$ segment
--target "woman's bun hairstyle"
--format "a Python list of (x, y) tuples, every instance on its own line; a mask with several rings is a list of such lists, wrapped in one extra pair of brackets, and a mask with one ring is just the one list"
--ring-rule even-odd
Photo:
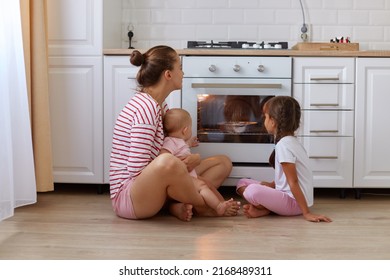
[(130, 56), (130, 63), (135, 66), (140, 66), (136, 79), (138, 83), (138, 87), (140, 91), (147, 87), (155, 85), (159, 82), (161, 76), (164, 71), (173, 69), (176, 62), (177, 62), (178, 56), (175, 50), (168, 46), (160, 45), (151, 48), (142, 55), (137, 49), (133, 51)]
[(130, 57), (130, 61), (132, 65), (137, 66), (141, 66), (144, 62), (144, 57), (142, 53), (137, 50), (135, 50), (131, 53)]

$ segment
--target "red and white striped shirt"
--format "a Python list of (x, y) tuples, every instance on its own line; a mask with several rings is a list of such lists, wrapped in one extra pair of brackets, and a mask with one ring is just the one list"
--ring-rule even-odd
[[(112, 148), (110, 162), (110, 190), (111, 198), (115, 198), (116, 194), (124, 184), (127, 181), (138, 176), (142, 171), (152, 160), (158, 156), (163, 144), (164, 137), (162, 117), (162, 110), (160, 106), (150, 95), (141, 92), (137, 92), (134, 96), (122, 110), (119, 115), (114, 126)], [(168, 110), (167, 104), (163, 101), (163, 114)]]

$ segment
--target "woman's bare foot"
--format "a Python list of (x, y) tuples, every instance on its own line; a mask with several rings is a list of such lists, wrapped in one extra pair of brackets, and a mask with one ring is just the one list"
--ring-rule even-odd
[(215, 211), (216, 211), (217, 215), (220, 216), (235, 216), (237, 215), (240, 208), (240, 202), (238, 201), (234, 201), (233, 198), (229, 199), (230, 200), (220, 202)]
[(189, 222), (191, 219), (193, 215), (193, 207), (191, 204), (183, 203), (173, 203), (169, 205), (169, 212), (174, 216), (180, 220)]
[(253, 205), (249, 204), (245, 204), (243, 207), (243, 211), (244, 215), (248, 218), (255, 218), (265, 216), (270, 214), (270, 212), (268, 209), (264, 208), (261, 209), (257, 208)]

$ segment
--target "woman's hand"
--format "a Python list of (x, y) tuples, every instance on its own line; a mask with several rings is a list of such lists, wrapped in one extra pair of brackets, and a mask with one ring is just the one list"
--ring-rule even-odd
[(201, 158), (199, 154), (192, 154), (185, 157), (180, 157), (180, 158), (185, 165), (187, 166), (187, 170), (190, 172), (197, 166), (200, 164), (201, 160)]
[(308, 212), (310, 213), (303, 214), (304, 218), (308, 221), (315, 222), (331, 222), (333, 221), (329, 218), (323, 215), (319, 215), (315, 214)]

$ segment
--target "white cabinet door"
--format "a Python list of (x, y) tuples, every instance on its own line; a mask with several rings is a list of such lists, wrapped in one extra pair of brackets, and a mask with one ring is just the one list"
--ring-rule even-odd
[(357, 58), (357, 65), (356, 105), (355, 142), (355, 168), (354, 177), (355, 187), (374, 188), (390, 188), (390, 150), (389, 146), (390, 130), (389, 120), (390, 116), (389, 103), (390, 105), (390, 95), (389, 91), (390, 85), (390, 58)]
[(47, 2), (49, 56), (81, 55), (85, 55), (89, 56), (93, 55), (102, 56), (103, 40), (103, 0), (51, 0)]
[(128, 56), (104, 56), (104, 183), (109, 183), (109, 165), (112, 142), (113, 127), (116, 119), (119, 113), (133, 95), (137, 87), (135, 78), (138, 70), (138, 68), (131, 65)]
[(103, 103), (102, 82), (100, 74), (102, 71), (102, 62), (100, 57), (51, 57), (49, 60), (49, 83), (51, 124), (52, 128), (53, 164), (54, 182), (76, 183), (103, 183)]
[(353, 162), (351, 156), (353, 153), (353, 137), (298, 137), (305, 148), (309, 157), (313, 172), (313, 183), (315, 187), (340, 188), (352, 188), (353, 166)]
[(103, 24), (103, 0), (51, 0), (47, 2), (48, 26), (49, 64), (49, 84), (52, 131), (53, 159), (54, 163), (53, 170), (55, 182), (72, 183), (103, 183), (103, 66), (102, 44)]
[[(104, 183), (109, 183), (109, 164), (112, 142), (112, 136), (114, 124), (118, 115), (123, 108), (134, 94), (137, 88), (136, 76), (139, 68), (130, 64), (128, 56), (104, 56)], [(170, 108), (181, 107), (181, 93), (179, 90), (171, 93), (168, 97), (166, 101)]]

